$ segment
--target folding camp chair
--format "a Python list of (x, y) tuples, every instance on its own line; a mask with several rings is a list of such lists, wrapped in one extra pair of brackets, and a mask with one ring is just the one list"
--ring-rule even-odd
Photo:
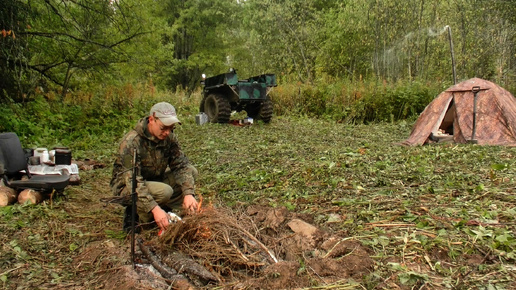
[(29, 172), (28, 157), (17, 135), (14, 132), (0, 133), (0, 174), (5, 185), (16, 190), (31, 189), (43, 192), (48, 192), (61, 191), (68, 185), (70, 176), (68, 174), (56, 175), (33, 175)]

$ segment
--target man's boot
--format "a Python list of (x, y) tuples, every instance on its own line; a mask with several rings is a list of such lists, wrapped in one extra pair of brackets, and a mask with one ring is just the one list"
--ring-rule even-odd
[[(129, 233), (131, 232), (132, 228), (132, 206), (127, 206), (125, 209), (124, 213), (123, 224), (123, 228), (124, 232)], [(139, 217), (137, 213), (135, 213), (135, 233), (139, 233), (141, 232), (141, 228), (139, 226)]]

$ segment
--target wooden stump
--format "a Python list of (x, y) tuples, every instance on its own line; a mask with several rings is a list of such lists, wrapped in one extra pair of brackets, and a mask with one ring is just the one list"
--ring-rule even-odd
[(19, 195), (18, 196), (18, 203), (23, 204), (27, 202), (29, 202), (33, 204), (38, 204), (42, 202), (43, 200), (43, 195), (39, 192), (32, 189), (26, 189), (22, 191), (21, 191)]
[(5, 186), (0, 186), (0, 206), (6, 206), (12, 204), (16, 201), (17, 197), (17, 193), (16, 190), (13, 189)]

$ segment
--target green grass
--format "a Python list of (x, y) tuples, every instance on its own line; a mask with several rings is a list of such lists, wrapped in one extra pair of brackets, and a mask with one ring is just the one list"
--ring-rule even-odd
[[(292, 211), (312, 214), (321, 227), (344, 232), (372, 248), (379, 266), (365, 286), (378, 285), (393, 274), (398, 282), (413, 286), (426, 284), (431, 287), (479, 287), (491, 285), (507, 286), (514, 275), (513, 263), (516, 256), (515, 225), (516, 201), (514, 190), (516, 182), (513, 173), (516, 161), (514, 148), (454, 144), (411, 147), (395, 145), (407, 138), (412, 125), (405, 122), (352, 126), (329, 121), (303, 118), (278, 117), (269, 125), (258, 124), (248, 127), (214, 125), (198, 126), (189, 123), (178, 131), (184, 149), (200, 171), (199, 193), (222, 204), (236, 206), (257, 203), (272, 206), (285, 206)], [(336, 216), (341, 216), (340, 222), (332, 222)]]
[[(285, 206), (292, 211), (312, 215), (318, 226), (324, 230), (341, 232), (369, 247), (376, 263), (372, 273), (360, 282), (363, 288), (392, 288), (394, 283), (410, 287), (451, 288), (508, 289), (514, 287), (516, 248), (516, 202), (515, 193), (516, 181), (514, 175), (516, 148), (453, 144), (407, 147), (395, 145), (408, 137), (412, 124), (407, 122), (352, 125), (310, 118), (278, 116), (268, 125), (258, 122), (248, 127), (215, 124), (195, 125), (193, 109), (178, 112), (184, 124), (177, 131), (183, 150), (200, 172), (197, 193), (210, 203), (235, 207), (259, 204), (276, 207)], [(67, 285), (72, 282), (86, 285), (84, 273), (76, 270), (77, 258), (89, 243), (114, 240), (127, 245), (120, 233), (121, 208), (113, 205), (104, 205), (98, 200), (111, 195), (108, 188), (112, 159), (118, 140), (127, 129), (103, 133), (113, 142), (97, 142), (93, 150), (81, 150), (80, 158), (89, 158), (103, 161), (107, 167), (81, 173), (82, 185), (68, 187), (63, 198), (37, 206), (11, 206), (0, 209), (0, 239), (4, 241), (0, 261), (0, 283), (9, 288), (19, 285)], [(103, 257), (98, 263), (108, 261), (116, 266), (117, 257)], [(25, 276), (18, 274), (22, 269)]]

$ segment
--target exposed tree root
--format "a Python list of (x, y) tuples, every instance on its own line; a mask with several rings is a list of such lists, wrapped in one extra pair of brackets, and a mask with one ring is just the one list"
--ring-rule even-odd
[(218, 273), (228, 273), (235, 269), (246, 269), (252, 272), (258, 267), (266, 266), (278, 262), (278, 260), (272, 251), (265, 246), (258, 238), (259, 232), (253, 222), (249, 217), (244, 215), (238, 218), (235, 217), (221, 209), (207, 208), (202, 212), (195, 215), (186, 217), (182, 222), (176, 224), (161, 236), (160, 241), (163, 252), (167, 252), (172, 247), (176, 252), (180, 252), (192, 257), (202, 259), (207, 266)]
[(191, 279), (198, 278), (204, 286), (210, 282), (220, 282), (219, 278), (210, 272), (205, 268), (193, 260), (180, 253), (173, 253), (163, 257), (163, 262), (172, 268), (180, 274), (185, 273)]
[(184, 288), (186, 285), (193, 287), (189, 282), (187, 278), (177, 272), (176, 270), (172, 269), (160, 262), (159, 258), (147, 247), (144, 244), (142, 239), (137, 239), (138, 244), (141, 250), (145, 257), (149, 260), (151, 264), (164, 278), (172, 281), (172, 286), (176, 287), (180, 286)]
[[(351, 277), (357, 273), (369, 271), (372, 261), (365, 250), (342, 236), (333, 236), (328, 240), (329, 234), (319, 230), (314, 226), (294, 216), (290, 217), (287, 209), (263, 209), (259, 207), (240, 212), (222, 208), (207, 208), (197, 214), (185, 217), (179, 222), (171, 226), (159, 236), (155, 236), (148, 242), (164, 264), (189, 279), (190, 283), (198, 287), (230, 286), (234, 289), (295, 289), (309, 286), (313, 283), (331, 284), (345, 277)], [(297, 221), (298, 226), (293, 228), (292, 221)], [(234, 280), (241, 283), (233, 284)]]

